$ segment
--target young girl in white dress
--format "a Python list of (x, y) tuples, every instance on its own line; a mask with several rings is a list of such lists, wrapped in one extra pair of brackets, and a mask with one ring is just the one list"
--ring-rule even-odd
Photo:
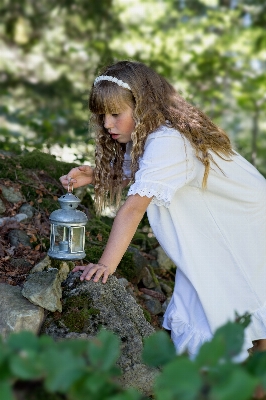
[(241, 315), (248, 311), (252, 316), (252, 321), (246, 331), (243, 359), (248, 355), (247, 351), (255, 341), (258, 349), (266, 350), (266, 182), (263, 176), (247, 161), (232, 149), (228, 136), (201, 111), (185, 101), (167, 81), (142, 63), (127, 61), (121, 61), (104, 69), (101, 75), (95, 79), (90, 95), (89, 106), (96, 132), (96, 149), (95, 168), (81, 166), (73, 169), (60, 179), (66, 189), (70, 178), (75, 187), (93, 183), (95, 190), (95, 202), (98, 213), (110, 202), (119, 203), (122, 189), (131, 181), (127, 199), (117, 212), (107, 245), (98, 263), (75, 267), (74, 271), (82, 270), (81, 279), (106, 282), (109, 275), (114, 273), (136, 230), (146, 210), (151, 227), (161, 246), (177, 267), (175, 287), (173, 295), (164, 317), (164, 327), (169, 330), (178, 353), (187, 350), (193, 358), (201, 344), (210, 339), (217, 328), (229, 320), (234, 320), (235, 312)]

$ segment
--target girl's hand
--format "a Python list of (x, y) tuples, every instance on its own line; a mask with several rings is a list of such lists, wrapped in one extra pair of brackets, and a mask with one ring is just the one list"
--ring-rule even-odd
[(105, 266), (105, 265), (100, 263), (96, 264), (91, 263), (85, 266), (76, 266), (72, 271), (72, 272), (76, 272), (82, 270), (83, 272), (80, 278), (81, 281), (85, 280), (89, 280), (91, 279), (93, 275), (95, 275), (93, 281), (97, 283), (102, 275), (103, 279), (102, 277), (102, 283), (106, 283), (109, 275), (111, 275), (114, 271), (109, 267)]
[(76, 167), (70, 170), (68, 174), (60, 177), (60, 181), (64, 188), (67, 189), (68, 187), (69, 182), (71, 179), (71, 184), (73, 184), (73, 188), (76, 188), (90, 184), (94, 184), (94, 169), (91, 167), (87, 165), (83, 165), (83, 166)]

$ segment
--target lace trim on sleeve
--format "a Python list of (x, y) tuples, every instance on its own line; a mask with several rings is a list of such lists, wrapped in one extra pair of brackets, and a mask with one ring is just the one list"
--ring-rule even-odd
[(133, 184), (130, 188), (128, 192), (128, 196), (138, 194), (142, 197), (145, 196), (150, 198), (153, 197), (152, 202), (150, 203), (160, 206), (164, 206), (167, 208), (169, 208), (171, 201), (176, 189), (170, 187), (159, 182), (150, 181), (138, 181)]

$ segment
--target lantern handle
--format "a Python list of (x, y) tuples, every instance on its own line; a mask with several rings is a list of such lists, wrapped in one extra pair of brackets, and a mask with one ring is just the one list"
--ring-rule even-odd
[(68, 185), (67, 189), (68, 193), (72, 193), (73, 191), (73, 182), (71, 182), (72, 178), (70, 177), (68, 181)]

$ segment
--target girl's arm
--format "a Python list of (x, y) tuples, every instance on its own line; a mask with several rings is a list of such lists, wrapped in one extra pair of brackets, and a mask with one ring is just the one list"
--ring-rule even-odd
[(108, 276), (114, 272), (127, 249), (146, 210), (152, 199), (147, 197), (136, 194), (129, 196), (123, 205), (119, 210), (115, 218), (109, 238), (105, 249), (100, 259), (98, 264), (93, 264), (91, 263), (85, 266), (77, 266), (73, 269), (73, 273), (79, 270), (84, 270), (80, 278), (82, 280), (90, 280), (95, 273), (94, 282), (97, 282), (102, 275), (102, 282), (106, 283)]
[[(77, 188), (82, 186), (89, 185), (89, 184), (94, 185), (94, 168), (91, 167), (87, 165), (81, 165), (83, 166), (76, 167), (70, 170), (68, 174), (66, 175), (61, 176), (59, 179), (64, 188), (67, 189), (68, 187), (69, 181), (71, 177), (71, 183), (73, 183), (73, 188)], [(131, 179), (124, 179), (122, 183), (122, 187), (124, 188), (129, 184), (130, 180)]]

